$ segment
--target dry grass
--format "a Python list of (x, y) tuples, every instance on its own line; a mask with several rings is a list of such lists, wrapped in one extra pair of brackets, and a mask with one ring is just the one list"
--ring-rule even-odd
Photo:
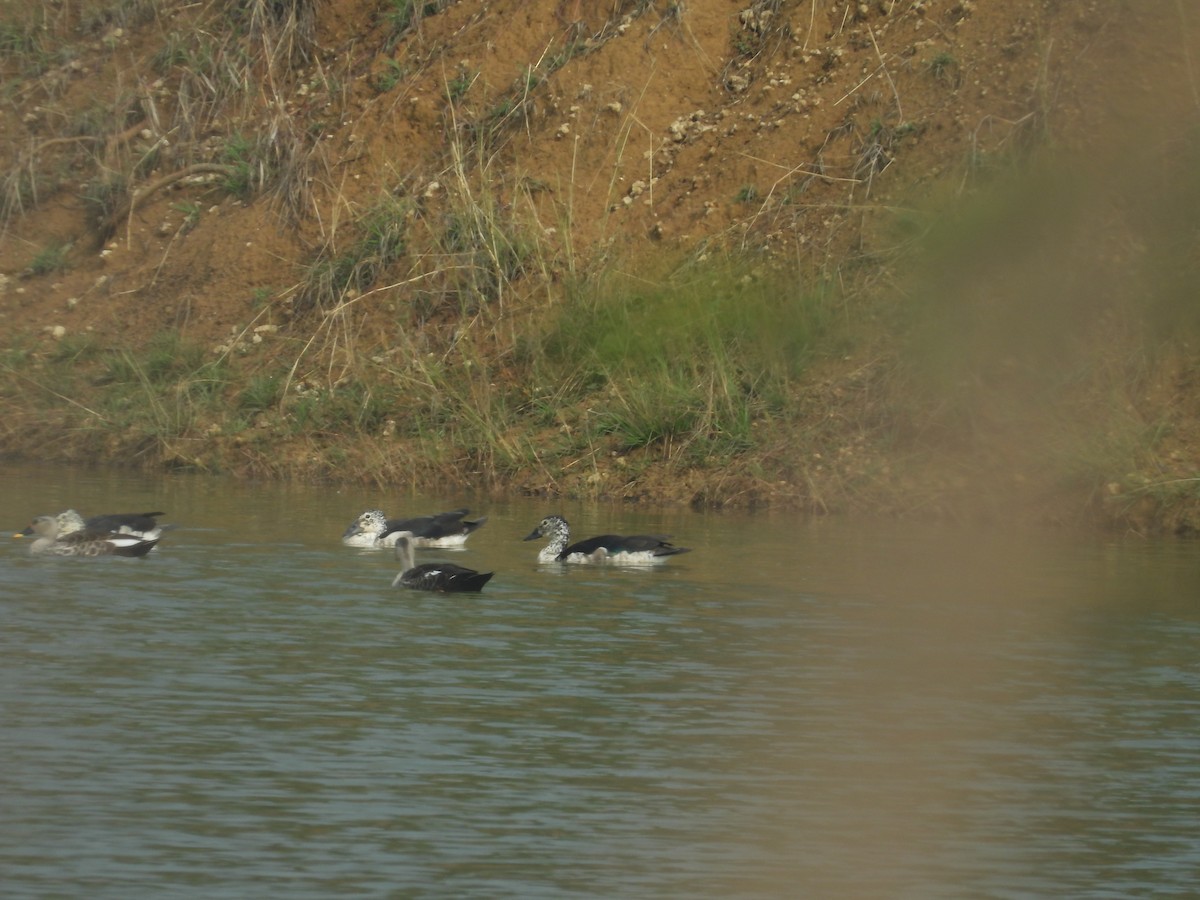
[[(912, 7), (838, 6), (755, 0), (729, 24), (730, 63), (723, 70), (696, 40), (697, 7), (623, 0), (581, 10), (516, 69), (449, 52), (449, 18), (462, 33), (481, 33), (480, 19), (448, 4), (394, 0), (344, 61), (315, 52), (313, 1), (176, 7), (147, 0), (102, 6), (55, 5), (0, 30), (0, 55), (23, 79), (5, 90), (37, 97), (43, 119), (3, 172), (0, 227), (10, 228), (50, 197), (83, 184), (90, 217), (119, 232), (136, 211), (196, 175), (208, 177), (175, 206), (195, 228), (211, 193), (270, 206), (311, 255), (288, 259), (290, 287), (269, 290), (217, 353), (151, 344), (94, 350), (84, 342), (15, 347), (4, 365), (53, 401), (53, 420), (86, 447), (114, 441), (140, 461), (271, 474), (409, 481), (435, 473), (461, 481), (610, 497), (687, 490), (701, 502), (793, 502), (813, 509), (962, 510), (962, 495), (1069, 487), (1088, 509), (1182, 502), (1196, 481), (1171, 454), (1180, 420), (1160, 395), (1195, 374), (1184, 348), (1200, 330), (1194, 311), (1195, 155), (1189, 141), (1176, 159), (1145, 158), (1137, 173), (1164, 173), (1151, 204), (1119, 190), (1106, 209), (1089, 206), (1061, 173), (1025, 182), (1056, 150), (1059, 97), (1054, 40), (1036, 35), (1038, 67), (1023, 100), (953, 124), (944, 111), (966, 105), (980, 74), (945, 33), (926, 51), (885, 41), (920, 15)], [(514, 161), (565, 123), (595, 54), (640, 22), (643, 54), (682, 48), (725, 92), (723, 114), (696, 113), (706, 132), (672, 140), (641, 109), (664, 80), (657, 70), (627, 81), (612, 119), (598, 107), (572, 123), (570, 170), (526, 171)], [(81, 28), (93, 40), (134, 24), (159, 38), (148, 72), (89, 105), (68, 104), (68, 46)], [(445, 138), (444, 154), (358, 167), (347, 124), (359, 121), (404, 135), (430, 129)], [(731, 173), (712, 209), (736, 211), (684, 249), (645, 241), (702, 226), (699, 213), (670, 219), (718, 164)], [(959, 145), (934, 179), (927, 145), (941, 129), (956, 129)], [(30, 241), (31, 270), (61, 272), (73, 257)], [(803, 121), (814, 123), (807, 137), (759, 145), (747, 138)], [(823, 106), (786, 82), (800, 71), (830, 85)], [(267, 321), (283, 326), (271, 351), (246, 351), (256, 326)], [(698, 152), (738, 132), (728, 160)], [(928, 36), (965, 4), (922, 19)], [(851, 68), (829, 44), (861, 50)], [(368, 48), (379, 56), (357, 90)], [(628, 252), (653, 246), (654, 267)]]

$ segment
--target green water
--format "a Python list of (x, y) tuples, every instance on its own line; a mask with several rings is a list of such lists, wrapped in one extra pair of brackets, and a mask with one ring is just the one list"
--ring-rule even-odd
[[(455, 492), (410, 494), (0, 465), (7, 528), (72, 505), (86, 514), (162, 509), (173, 526), (147, 560), (30, 558), (26, 542), (4, 539), (0, 571), (0, 877), (5, 898), (326, 897), (1191, 897), (1200, 853), (1200, 546), (1188, 543), (969, 532), (920, 526), (481, 499)], [(340, 532), (367, 506), (416, 515), (462, 505), (491, 518), (462, 551), (420, 552), (498, 574), (480, 596), (454, 597), (391, 590), (391, 554), (341, 547)], [(667, 532), (694, 551), (652, 570), (538, 567), (524, 535), (549, 511), (566, 514), (578, 533)]]

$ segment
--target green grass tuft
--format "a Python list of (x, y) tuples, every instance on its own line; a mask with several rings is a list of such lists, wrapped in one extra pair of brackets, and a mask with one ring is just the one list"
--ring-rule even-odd
[(43, 275), (62, 272), (68, 268), (71, 243), (54, 242), (47, 245), (34, 256), (29, 265), (29, 271), (34, 275)]
[(615, 278), (592, 293), (577, 296), (564, 307), (542, 343), (539, 382), (573, 386), (570, 393), (556, 396), (554, 404), (586, 403), (600, 433), (614, 435), (625, 448), (683, 444), (699, 455), (738, 453), (752, 445), (752, 423), (767, 417), (785, 415), (793, 384), (812, 357), (830, 322), (829, 301), (825, 290), (774, 277), (758, 277), (735, 269), (709, 270), (660, 285)]

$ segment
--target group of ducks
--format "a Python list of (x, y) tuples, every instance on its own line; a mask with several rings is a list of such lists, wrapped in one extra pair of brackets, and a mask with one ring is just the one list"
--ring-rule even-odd
[[(395, 587), (451, 593), (479, 592), (494, 575), (446, 562), (415, 564), (415, 548), (462, 548), (469, 536), (486, 523), (486, 516), (468, 520), (469, 509), (463, 508), (446, 512), (404, 519), (390, 519), (378, 508), (361, 513), (343, 533), (342, 542), (348, 546), (366, 548), (392, 548), (402, 567), (391, 584)], [(71, 508), (56, 515), (40, 515), (14, 537), (34, 536), (30, 553), (63, 556), (104, 556), (143, 557), (157, 545), (164, 530), (156, 520), (163, 512), (106, 514), (85, 519)], [(641, 565), (661, 563), (673, 555), (689, 552), (689, 548), (674, 546), (665, 535), (601, 535), (571, 543), (569, 523), (559, 515), (546, 516), (524, 540), (549, 539), (537, 555), (538, 563), (602, 563)]]
[[(406, 519), (388, 519), (382, 510), (374, 509), (362, 513), (343, 533), (343, 543), (350, 546), (374, 548), (393, 548), (402, 568), (391, 583), (396, 587), (452, 593), (479, 592), (493, 576), (494, 572), (481, 572), (448, 562), (415, 564), (414, 547), (441, 548), (462, 547), (470, 535), (485, 524), (487, 516), (467, 520), (468, 509), (462, 508), (442, 513)], [(549, 538), (537, 556), (538, 563), (604, 563), (640, 565), (661, 563), (673, 555), (689, 552), (689, 548), (674, 546), (665, 535), (599, 535), (571, 544), (569, 523), (560, 515), (549, 515), (523, 541)]]

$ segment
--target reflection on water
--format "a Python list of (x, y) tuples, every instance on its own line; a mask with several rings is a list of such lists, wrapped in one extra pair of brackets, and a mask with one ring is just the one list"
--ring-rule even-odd
[[(1077, 541), (1060, 536), (1012, 537), (834, 520), (807, 523), (781, 515), (707, 515), (445, 496), (385, 498), (369, 491), (4, 467), (6, 528), (73, 504), (87, 514), (161, 507), (176, 526), (148, 560), (30, 559), (22, 542), (8, 541), (0, 565), (0, 875), (6, 897), (678, 897), (1108, 897), (1189, 895), (1200, 863), (1200, 716), (1200, 553), (1192, 544)], [(391, 555), (341, 547), (341, 531), (364, 508), (382, 504), (394, 516), (462, 505), (491, 517), (463, 551), (421, 551), (498, 573), (481, 596), (455, 597), (391, 591)], [(656, 569), (539, 568), (523, 535), (550, 511), (566, 513), (577, 533), (667, 531), (695, 551)]]

